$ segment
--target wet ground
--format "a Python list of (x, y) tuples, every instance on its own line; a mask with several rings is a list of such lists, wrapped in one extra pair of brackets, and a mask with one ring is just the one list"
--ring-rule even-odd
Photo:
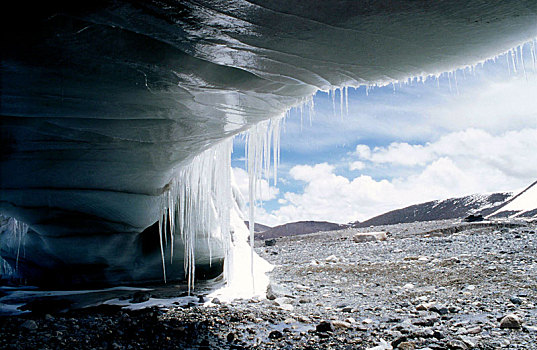
[[(275, 266), (266, 300), (246, 300), (225, 304), (206, 298), (203, 288), (195, 290), (198, 295), (171, 303), (165, 307), (140, 310), (124, 310), (117, 306), (105, 305), (77, 310), (44, 310), (24, 315), (0, 317), (0, 348), (57, 349), (139, 349), (173, 348), (196, 349), (377, 349), (537, 349), (537, 224), (507, 225), (462, 224), (456, 220), (337, 231), (277, 239), (274, 246), (265, 247), (260, 241), (256, 250)], [(356, 243), (351, 238), (357, 231), (389, 231), (387, 241)], [(126, 301), (144, 301), (152, 292), (131, 290), (122, 292)], [(182, 292), (167, 297), (179, 296)]]

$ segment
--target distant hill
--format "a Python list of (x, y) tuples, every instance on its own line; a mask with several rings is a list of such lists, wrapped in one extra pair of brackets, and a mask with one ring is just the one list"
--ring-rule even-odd
[(263, 239), (275, 238), (285, 236), (289, 236), (313, 233), (323, 231), (330, 231), (342, 229), (348, 226), (329, 222), (309, 221), (300, 221), (276, 226), (266, 231), (256, 234), (256, 239), (262, 240)]
[(503, 218), (537, 218), (537, 181), (536, 181), (515, 196), (506, 201), (496, 210), (487, 217), (488, 219)]
[[(263, 232), (268, 230), (272, 228), (269, 226), (258, 223), (255, 223), (254, 226), (254, 233)], [(249, 229), (249, 221), (244, 221), (248, 229)]]
[(427, 221), (460, 218), (464, 218), (472, 214), (486, 216), (493, 213), (501, 207), (508, 201), (513, 198), (513, 194), (509, 192), (500, 192), (502, 193), (484, 194), (477, 194), (458, 198), (454, 198), (443, 200), (432, 201), (414, 205), (382, 214), (360, 223), (359, 222), (351, 223), (351, 227), (364, 227), (382, 225), (386, 225), (419, 221)]

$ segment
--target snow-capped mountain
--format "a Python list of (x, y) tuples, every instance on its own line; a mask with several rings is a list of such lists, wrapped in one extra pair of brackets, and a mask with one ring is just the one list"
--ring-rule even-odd
[(460, 218), (464, 218), (469, 215), (480, 215), (484, 217), (495, 212), (503, 206), (508, 201), (514, 197), (512, 192), (499, 192), (501, 193), (483, 194), (476, 194), (463, 197), (432, 201), (409, 206), (401, 209), (397, 209), (380, 215), (360, 223), (356, 222), (350, 224), (355, 227), (364, 227), (374, 225), (382, 225), (420, 221), (427, 221), (449, 219)]
[(508, 200), (499, 208), (488, 216), (489, 219), (502, 218), (537, 218), (537, 180), (517, 195)]

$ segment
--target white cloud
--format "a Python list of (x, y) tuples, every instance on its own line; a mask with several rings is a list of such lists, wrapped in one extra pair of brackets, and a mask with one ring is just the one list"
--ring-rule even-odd
[(507, 132), (501, 135), (494, 136), (482, 130), (470, 129), (465, 131), (448, 134), (437, 141), (423, 145), (412, 145), (404, 143), (396, 143), (384, 148), (375, 148), (368, 153), (364, 147), (358, 147), (362, 160), (368, 162), (368, 169), (374, 170), (375, 166), (387, 165), (410, 167), (411, 171), (405, 172), (405, 177), (398, 177), (391, 180), (376, 180), (364, 174), (353, 179), (349, 179), (335, 173), (335, 167), (326, 163), (321, 163), (314, 166), (299, 165), (292, 168), (290, 174), (293, 179), (306, 183), (302, 193), (288, 192), (284, 194), (286, 202), (278, 209), (270, 213), (262, 209), (257, 215), (260, 222), (271, 225), (300, 220), (323, 220), (343, 223), (358, 220), (364, 220), (387, 211), (413, 204), (436, 199), (442, 199), (476, 193), (493, 192), (518, 189), (528, 185), (537, 178), (537, 129), (530, 129)]
[[(277, 198), (279, 193), (279, 189), (270, 185), (267, 180), (263, 179), (259, 179), (259, 185), (256, 192), (258, 200), (266, 201), (271, 200)], [(232, 168), (236, 183), (241, 192), (242, 195), (247, 202), (249, 195), (249, 180), (248, 173), (244, 169), (238, 168)]]
[(367, 159), (369, 159), (371, 155), (371, 151), (368, 145), (358, 144), (355, 151), (356, 155), (360, 158)]
[(511, 77), (508, 81), (482, 82), (477, 88), (473, 87), (465, 90), (463, 94), (455, 94), (445, 95), (442, 105), (432, 105), (425, 107), (423, 113), (433, 118), (436, 125), (449, 130), (458, 130), (470, 127), (480, 128), (492, 132), (496, 132), (508, 129), (519, 129), (529, 126), (537, 126), (537, 99), (535, 93), (537, 89), (537, 80), (534, 73), (526, 79), (521, 75)]
[[(387, 163), (392, 165), (411, 166), (423, 166), (442, 157), (447, 157), (454, 160), (459, 164), (466, 164), (471, 167), (476, 162), (482, 167), (496, 168), (511, 176), (520, 177), (530, 177), (536, 174), (537, 129), (528, 129), (517, 131), (511, 131), (495, 136), (485, 131), (478, 129), (470, 129), (445, 135), (437, 141), (423, 145), (411, 145), (407, 143), (393, 143), (386, 147), (375, 147), (366, 158), (362, 156), (362, 159), (375, 163)], [(363, 154), (357, 152), (359, 158)]]
[(363, 170), (365, 167), (366, 166), (364, 162), (360, 161), (354, 161), (349, 164), (349, 170), (353, 171), (356, 170)]

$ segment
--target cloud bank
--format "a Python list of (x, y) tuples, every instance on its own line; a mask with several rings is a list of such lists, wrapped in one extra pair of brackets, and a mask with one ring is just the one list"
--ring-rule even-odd
[[(537, 178), (537, 129), (526, 129), (518, 131), (509, 131), (499, 135), (493, 135), (483, 130), (473, 129), (450, 133), (433, 142), (421, 145), (395, 141), (386, 147), (371, 147), (361, 144), (357, 145), (353, 156), (356, 160), (350, 163), (350, 168), (362, 172), (352, 179), (338, 174), (336, 166), (328, 163), (294, 166), (289, 173), (291, 178), (304, 184), (303, 192), (285, 192), (280, 200), (280, 208), (269, 213), (262, 209), (257, 212), (258, 221), (270, 225), (299, 220), (323, 220), (344, 223), (357, 220), (364, 220), (387, 211), (420, 202), (479, 193), (492, 192), (524, 187)], [(387, 179), (376, 179), (367, 174), (375, 168), (387, 165), (397, 173), (406, 175)]]

